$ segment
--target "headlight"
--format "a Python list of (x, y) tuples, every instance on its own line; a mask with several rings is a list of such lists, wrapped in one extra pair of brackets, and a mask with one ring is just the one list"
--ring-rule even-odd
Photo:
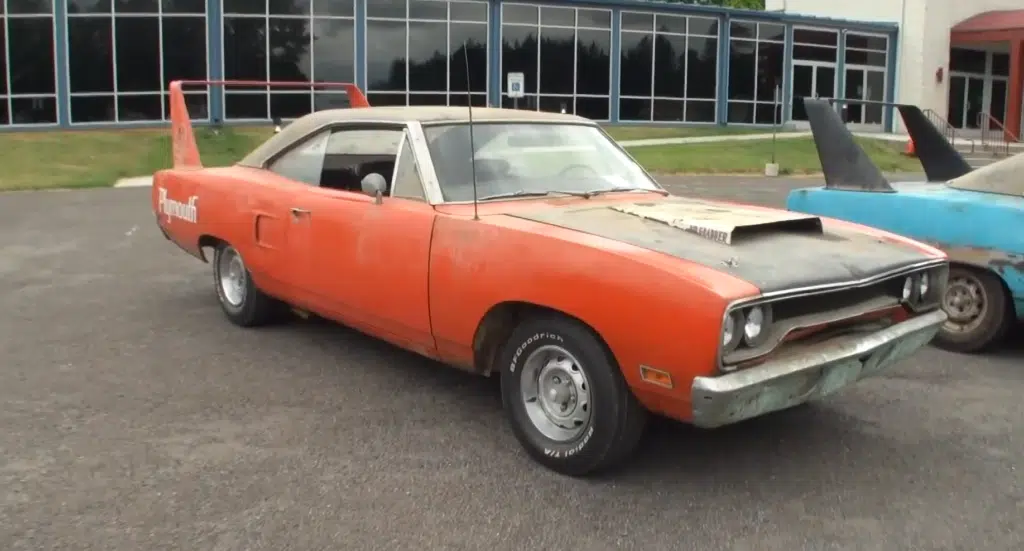
[(929, 289), (930, 291), (929, 281), (929, 277), (928, 273), (923, 273), (918, 283), (918, 297), (922, 298), (927, 296)]
[(744, 326), (744, 338), (747, 344), (751, 346), (757, 346), (768, 332), (768, 328), (771, 322), (771, 308), (767, 305), (753, 307), (747, 312), (746, 319)]
[(722, 334), (722, 346), (725, 351), (730, 351), (736, 348), (742, 339), (741, 331), (743, 331), (744, 323), (742, 316), (739, 312), (733, 311), (724, 319)]
[(734, 317), (730, 315), (725, 318), (723, 333), (723, 346), (727, 346), (732, 343), (735, 335), (736, 325)]
[(914, 290), (914, 282), (912, 277), (907, 277), (905, 280), (902, 292), (902, 301), (908, 301), (910, 300)]

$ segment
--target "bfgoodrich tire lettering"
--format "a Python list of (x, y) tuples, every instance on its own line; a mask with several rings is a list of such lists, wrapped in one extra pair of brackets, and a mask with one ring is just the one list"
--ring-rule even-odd
[(232, 323), (244, 327), (251, 327), (263, 325), (276, 321), (284, 310), (284, 305), (260, 291), (254, 284), (250, 274), (239, 252), (230, 245), (222, 242), (215, 249), (213, 261), (213, 279), (219, 302), (226, 316)]
[(576, 321), (558, 316), (548, 316), (526, 321), (513, 332), (500, 357), (503, 404), (515, 436), (534, 460), (557, 472), (572, 476), (584, 476), (611, 468), (631, 454), (640, 440), (646, 420), (646, 412), (631, 393), (614, 359), (593, 331)]

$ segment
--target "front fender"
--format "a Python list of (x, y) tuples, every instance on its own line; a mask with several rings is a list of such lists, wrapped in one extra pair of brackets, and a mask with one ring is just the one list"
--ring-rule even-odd
[[(482, 319), (494, 305), (510, 301), (530, 303), (566, 313), (588, 324), (607, 343), (631, 387), (689, 402), (690, 381), (696, 376), (715, 372), (721, 322), (726, 305), (734, 299), (758, 294), (756, 287), (721, 272), (616, 241), (500, 215), (478, 220), (439, 215), (434, 229), (430, 275), (430, 305), (432, 326), (440, 353), (446, 361), (466, 365), (472, 362), (474, 336)], [(642, 382), (640, 375), (641, 364), (671, 373), (675, 385), (671, 390)]]

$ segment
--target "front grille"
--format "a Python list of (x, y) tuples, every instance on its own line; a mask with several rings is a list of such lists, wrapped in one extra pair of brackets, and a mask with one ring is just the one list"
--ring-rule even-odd
[[(877, 318), (883, 314), (902, 310), (909, 315), (937, 308), (948, 276), (948, 266), (943, 264), (903, 272), (863, 284), (833, 290), (807, 293), (786, 297), (758, 299), (737, 305), (733, 309), (745, 309), (757, 305), (771, 305), (773, 321), (764, 342), (752, 347), (741, 346), (723, 354), (721, 364), (724, 369), (746, 363), (775, 351), (786, 343), (799, 342), (812, 337), (818, 341), (833, 330), (842, 330), (844, 326), (860, 325), (863, 318)], [(905, 280), (908, 276), (926, 273), (930, 279), (929, 290), (926, 296), (909, 303), (902, 300)]]

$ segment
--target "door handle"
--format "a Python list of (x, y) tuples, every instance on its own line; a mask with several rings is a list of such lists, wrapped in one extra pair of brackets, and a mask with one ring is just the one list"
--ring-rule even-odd
[(290, 211), (293, 217), (297, 218), (303, 216), (308, 216), (312, 213), (308, 210), (296, 207), (291, 207)]

